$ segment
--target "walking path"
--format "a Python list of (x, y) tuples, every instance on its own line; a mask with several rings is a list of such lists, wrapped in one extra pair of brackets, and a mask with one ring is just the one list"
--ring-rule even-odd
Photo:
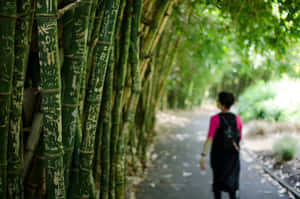
[[(202, 150), (204, 140), (206, 137), (209, 120), (209, 115), (202, 115), (195, 117), (188, 125), (173, 130), (167, 138), (160, 141), (156, 147), (152, 157), (154, 160), (152, 165), (149, 170), (146, 180), (137, 187), (137, 199), (212, 199), (213, 197), (211, 190), (212, 174), (209, 165), (209, 161), (207, 161), (207, 169), (205, 173), (201, 171), (199, 166), (200, 154)], [(290, 198), (287, 193), (277, 185), (266, 175), (262, 171), (259, 166), (246, 153), (242, 152), (241, 158), (240, 197), (242, 199), (286, 199)], [(223, 193), (224, 199), (230, 198), (224, 193)]]

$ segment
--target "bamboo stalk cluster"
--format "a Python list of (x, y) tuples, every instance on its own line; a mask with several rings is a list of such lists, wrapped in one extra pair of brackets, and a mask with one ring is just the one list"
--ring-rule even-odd
[(160, 106), (167, 80), (180, 38), (178, 37), (169, 42), (171, 33), (164, 31), (176, 0), (50, 0), (0, 0), (0, 53), (2, 57), (0, 64), (0, 191), (0, 198), (6, 199), (55, 198), (82, 198), (121, 199), (126, 197), (126, 176), (133, 175), (147, 167), (147, 155), (154, 136), (155, 115)]

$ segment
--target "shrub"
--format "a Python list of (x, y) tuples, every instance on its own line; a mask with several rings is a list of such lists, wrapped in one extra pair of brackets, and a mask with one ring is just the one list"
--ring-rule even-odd
[(300, 86), (300, 81), (286, 80), (280, 80), (282, 81), (270, 82), (260, 82), (250, 87), (239, 97), (238, 104), (238, 111), (241, 116), (245, 122), (256, 119), (254, 120), (260, 119), (269, 121), (273, 122), (282, 121), (295, 121), (300, 120), (300, 96), (297, 91)]
[(276, 141), (273, 146), (273, 151), (276, 156), (282, 161), (289, 161), (295, 158), (296, 155), (299, 151), (300, 150), (299, 145), (299, 141), (297, 137), (289, 136), (283, 136)]

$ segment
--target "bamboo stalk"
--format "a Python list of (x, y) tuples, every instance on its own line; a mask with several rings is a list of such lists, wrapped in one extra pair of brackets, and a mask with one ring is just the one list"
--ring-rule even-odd
[(71, 3), (62, 8), (57, 11), (57, 18), (59, 19), (68, 11), (76, 8), (80, 2), (80, 0), (78, 0), (76, 1)]
[[(99, 6), (98, 4), (99, 0), (92, 0), (92, 4), (90, 16), (89, 22), (88, 33), (88, 38), (87, 36), (88, 41), (90, 41), (92, 36), (93, 31), (95, 23), (95, 19), (97, 11), (97, 9)], [(102, 2), (102, 0), (100, 0), (100, 5)]]
[(28, 168), (31, 169), (27, 172), (29, 172), (25, 182), (24, 181), (25, 187), (25, 195), (24, 195), (26, 199), (36, 199), (39, 190), (38, 189), (42, 187), (44, 182), (43, 181), (43, 175), (46, 165), (44, 155), (43, 139), (42, 136), (40, 140), (39, 138), (39, 142), (36, 151), (34, 159), (32, 163), (32, 167)]
[(159, 103), (163, 95), (167, 82), (167, 77), (169, 74), (172, 68), (174, 59), (175, 59), (177, 49), (179, 45), (180, 41), (181, 38), (179, 36), (174, 44), (174, 46), (173, 51), (170, 58), (169, 57), (169, 61), (166, 65), (166, 69), (164, 73), (163, 77), (161, 81), (160, 86), (158, 89), (158, 95), (155, 102), (155, 109), (153, 110), (157, 111), (159, 107)]
[(82, 133), (81, 122), (79, 117), (77, 117), (77, 121), (76, 132), (74, 148), (73, 156), (72, 160), (72, 164), (70, 177), (70, 181), (71, 183), (68, 191), (67, 198), (70, 199), (79, 198), (79, 192), (81, 183), (80, 182), (79, 174), (80, 156), (80, 148), (82, 137)]
[(13, 77), (15, 54), (15, 37), (16, 13), (17, 9), (16, 0), (9, 0), (5, 1), (0, 1), (0, 43), (1, 41), (0, 50), (1, 57), (0, 74), (0, 133), (1, 131), (0, 138), (1, 142), (0, 149), (0, 198), (7, 198), (7, 168), (8, 160), (7, 160), (9, 123), (10, 119), (11, 98), (13, 87)]
[(44, 132), (43, 136), (44, 140), (44, 146), (46, 162), (47, 188), (48, 199), (53, 199), (51, 198), (60, 199), (58, 198), (64, 199), (65, 197), (64, 175), (63, 164), (63, 156), (61, 120), (61, 85), (60, 68), (58, 42), (57, 21), (56, 13), (57, 9), (57, 0), (38, 0), (37, 3), (36, 17), (38, 29), (39, 62), (41, 69), (42, 106), (43, 116), (43, 128)]
[(92, 0), (86, 0), (83, 2), (79, 2), (75, 10), (73, 20), (72, 35), (70, 48), (66, 48), (64, 52), (64, 57), (65, 59), (63, 67), (63, 85), (64, 91), (62, 107), (62, 124), (63, 122), (62, 131), (62, 138), (64, 149), (64, 173), (66, 191), (68, 189), (69, 185), (70, 170), (74, 148), (76, 132), (80, 128), (77, 128), (78, 124), (77, 119), (79, 115), (78, 107), (81, 75), (83, 68), (86, 68), (86, 60), (85, 62), (87, 47), (87, 40), (90, 11), (91, 11)]
[(42, 127), (42, 122), (43, 118), (42, 113), (36, 113), (33, 119), (32, 126), (32, 130), (28, 138), (28, 140), (26, 144), (26, 152), (24, 158), (24, 166), (23, 179), (25, 179), (27, 175), (34, 153), (39, 141)]
[(112, 99), (113, 81), (114, 63), (110, 62), (109, 67), (108, 65), (107, 73), (105, 81), (105, 87), (102, 100), (101, 110), (102, 114), (102, 118), (100, 118), (102, 121), (102, 129), (101, 150), (101, 184), (100, 193), (99, 197), (102, 199), (108, 199), (109, 195), (110, 187), (109, 188), (110, 181), (109, 176), (110, 178), (110, 170), (112, 166), (110, 163), (110, 153), (111, 131), (111, 121)]
[(140, 48), (139, 42), (140, 40), (138, 35), (140, 26), (142, 7), (142, 0), (137, 0), (133, 2), (132, 28), (131, 26), (131, 42), (129, 58), (131, 66), (132, 86), (132, 94), (130, 98), (128, 103), (125, 117), (120, 133), (120, 141), (118, 145), (117, 154), (119, 155), (118, 162), (119, 163), (117, 173), (119, 173), (117, 184), (117, 199), (125, 198), (125, 184), (126, 180), (124, 175), (125, 171), (125, 160), (126, 154), (127, 136), (128, 136), (135, 118), (136, 109), (139, 97), (139, 93), (141, 89), (140, 77), (139, 66), (139, 56)]
[(96, 11), (96, 15), (91, 36), (90, 40), (89, 41), (89, 46), (87, 54), (87, 63), (86, 68), (83, 68), (80, 87), (79, 104), (79, 110), (81, 118), (83, 118), (84, 106), (84, 104), (86, 96), (86, 90), (88, 83), (93, 64), (95, 61), (96, 54), (95, 50), (99, 37), (101, 25), (104, 13), (105, 5), (103, 5), (104, 0), (100, 0), (100, 2), (98, 2), (98, 6)]
[(8, 198), (20, 199), (24, 198), (22, 171), (20, 148), (20, 137), (22, 121), (22, 108), (24, 85), (26, 70), (27, 63), (29, 54), (29, 43), (30, 25), (31, 19), (29, 10), (31, 9), (31, 0), (21, 1), (21, 5), (18, 5), (17, 13), (29, 13), (22, 17), (18, 19), (16, 23), (15, 51), (15, 65), (14, 72), (12, 97), (11, 108), (10, 123), (8, 141), (8, 183)]
[(119, 0), (106, 0), (105, 12), (100, 34), (97, 46), (96, 53), (96, 60), (95, 65), (91, 74), (90, 85), (87, 95), (87, 99), (84, 112), (85, 118), (83, 126), (83, 137), (81, 145), (80, 158), (80, 181), (82, 185), (80, 188), (80, 196), (86, 198), (95, 198), (95, 186), (93, 177), (92, 172), (92, 164), (94, 152), (95, 137), (96, 133), (102, 96), (102, 92), (109, 56), (111, 50), (111, 46), (112, 40), (114, 33), (117, 15), (119, 7)]
[(156, 13), (151, 23), (151, 27), (150, 31), (147, 35), (145, 39), (145, 40), (142, 41), (142, 47), (141, 51), (143, 56), (147, 56), (151, 47), (151, 44), (158, 30), (159, 26), (168, 7), (169, 1), (171, 0), (164, 0), (160, 2), (160, 6), (159, 7), (156, 11)]
[[(166, 6), (166, 7), (163, 13), (160, 12), (157, 14), (162, 15), (159, 22), (158, 20), (158, 22), (159, 24), (154, 28), (150, 31), (149, 35), (143, 45), (145, 46), (145, 50), (143, 51), (142, 51), (144, 56), (145, 54), (146, 58), (142, 61), (141, 66), (141, 77), (143, 78), (149, 62), (151, 60), (148, 58), (152, 57), (148, 55), (152, 55), (153, 51), (155, 48), (164, 29), (171, 14), (175, 0), (169, 0), (169, 3), (163, 5)], [(156, 21), (155, 25), (157, 23)]]
[(129, 53), (130, 44), (131, 26), (132, 17), (131, 14), (133, 9), (131, 0), (129, 0), (126, 6), (124, 16), (128, 16), (124, 20), (122, 26), (122, 32), (125, 33), (121, 35), (122, 40), (120, 46), (121, 50), (120, 51), (120, 56), (121, 54), (120, 61), (118, 67), (116, 71), (118, 76), (116, 83), (116, 87), (115, 101), (113, 109), (112, 131), (111, 148), (111, 165), (110, 188), (110, 199), (114, 199), (119, 193), (116, 193), (116, 181), (118, 181), (116, 174), (117, 168), (120, 164), (119, 159), (120, 161), (119, 155), (117, 149), (118, 144), (124, 142), (119, 139), (122, 111), (122, 103), (124, 90), (125, 82), (127, 71), (127, 64)]

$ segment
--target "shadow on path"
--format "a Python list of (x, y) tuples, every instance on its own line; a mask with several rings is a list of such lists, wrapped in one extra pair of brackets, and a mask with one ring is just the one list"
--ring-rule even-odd
[[(199, 166), (200, 155), (207, 132), (209, 120), (209, 115), (203, 115), (195, 118), (192, 122), (181, 128), (175, 129), (167, 138), (160, 141), (156, 147), (152, 157), (154, 160), (145, 181), (140, 184), (137, 188), (137, 199), (214, 199), (211, 191), (212, 175), (209, 165), (209, 161), (207, 161), (207, 169), (205, 173), (202, 172)], [(245, 153), (241, 153), (242, 165), (241, 163), (240, 193), (241, 199), (286, 199), (291, 198), (285, 193), (281, 193), (280, 188), (263, 173), (258, 165)], [(230, 198), (224, 193), (223, 193), (224, 199)]]

